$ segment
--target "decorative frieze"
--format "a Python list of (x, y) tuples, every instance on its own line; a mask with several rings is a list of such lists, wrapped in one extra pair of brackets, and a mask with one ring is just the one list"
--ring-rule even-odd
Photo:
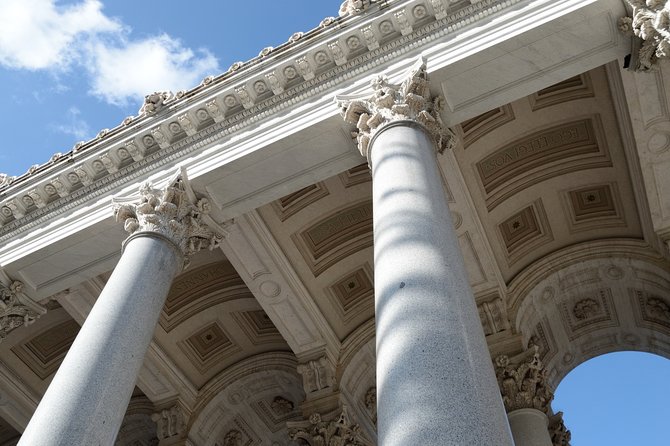
[[(357, 75), (357, 68), (363, 64), (370, 67), (385, 63), (388, 52), (399, 55), (411, 49), (406, 43), (420, 37), (423, 46), (463, 27), (513, 6), (521, 0), (483, 0), (476, 2), (455, 2), (431, 0), (431, 6), (417, 5), (403, 9), (404, 15), (413, 31), (404, 37), (394, 20), (372, 17), (372, 30), (380, 46), (371, 52), (361, 34), (361, 28), (369, 25), (340, 27), (334, 34), (332, 27), (344, 19), (354, 22), (362, 18), (356, 17), (379, 2), (372, 0), (351, 0), (342, 4), (347, 18), (327, 19), (316, 29), (290, 39), (285, 45), (304, 45), (300, 53), (276, 65), (277, 59), (267, 57), (275, 51), (265, 52), (248, 62), (236, 62), (229, 71), (216, 76), (209, 76), (191, 90), (176, 92), (155, 92), (147, 95), (138, 116), (128, 117), (118, 126), (102, 132), (90, 141), (77, 143), (69, 153), (54, 155), (45, 165), (34, 167), (18, 178), (0, 174), (0, 188), (4, 191), (29, 178), (40, 177), (31, 183), (47, 204), (42, 208), (35, 206), (17, 216), (0, 217), (0, 238), (5, 239), (8, 233), (18, 233), (29, 227), (28, 223), (47, 220), (68, 209), (67, 204), (83, 202), (119, 184), (119, 171), (127, 175), (144, 170), (149, 165), (158, 166), (171, 159), (167, 153), (185, 155), (201, 146), (191, 142), (201, 132), (229, 134), (293, 105), (298, 97), (304, 100), (314, 94), (321, 94), (328, 85), (336, 85)], [(188, 137), (168, 138), (169, 132), (165, 129), (165, 140), (151, 135), (152, 128), (156, 128), (161, 111), (169, 108), (177, 117), (188, 113), (193, 116), (196, 133), (191, 135), (183, 123), (179, 122)], [(249, 90), (253, 113), (248, 113), (235, 97), (241, 80), (245, 86), (255, 86), (259, 80), (265, 81), (275, 97), (270, 97), (268, 89), (261, 100)], [(68, 174), (73, 172), (72, 160), (92, 174), (90, 184), (80, 181), (72, 188), (68, 182)], [(295, 63), (304, 57), (315, 77), (309, 80), (300, 76)], [(6, 207), (4, 201), (25, 195), (26, 191), (16, 187), (0, 204), (0, 208)], [(204, 103), (186, 100), (211, 88)], [(324, 43), (334, 64), (328, 63), (319, 52), (324, 52)], [(50, 199), (46, 187), (58, 190), (58, 199)], [(127, 146), (123, 140), (130, 131), (134, 133), (132, 142)], [(233, 108), (223, 105), (227, 97), (236, 101)], [(259, 68), (240, 77), (241, 71), (251, 66)], [(380, 1), (378, 5), (396, 7), (387, 0)], [(262, 69), (265, 59), (272, 62), (267, 71)], [(98, 170), (92, 164), (101, 161), (105, 169)], [(356, 51), (352, 50), (348, 42), (357, 42)], [(52, 178), (62, 183), (52, 184)]]
[(633, 16), (620, 18), (618, 24), (620, 31), (626, 35), (637, 37), (643, 41), (639, 49), (634, 53), (635, 58), (633, 67), (634, 71), (649, 71), (654, 67), (658, 60), (670, 58), (670, 6), (668, 0), (625, 0), (633, 9)]
[(369, 144), (374, 135), (386, 125), (394, 121), (409, 120), (419, 123), (428, 131), (435, 140), (437, 150), (441, 152), (448, 148), (452, 148), (455, 143), (455, 135), (443, 124), (440, 114), (442, 108), (443, 100), (440, 96), (433, 97), (430, 93), (428, 75), (424, 61), (420, 59), (410, 71), (405, 81), (400, 85), (390, 84), (385, 77), (379, 77), (372, 82), (372, 87), (374, 92), (371, 96), (359, 98), (351, 97), (338, 97), (338, 103), (342, 110), (342, 115), (345, 121), (356, 126), (358, 131), (355, 133), (361, 154), (369, 159)]
[(533, 345), (524, 352), (512, 358), (505, 355), (498, 356), (495, 360), (495, 370), (505, 407), (508, 413), (519, 409), (530, 408), (539, 410), (545, 413), (549, 410), (549, 405), (554, 395), (547, 386), (547, 372), (540, 359), (537, 346)]
[(24, 325), (29, 325), (46, 312), (46, 309), (36, 304), (25, 301), (20, 297), (23, 287), (22, 282), (14, 281), (8, 287), (0, 282), (0, 343), (12, 331), (17, 328)]
[(337, 418), (331, 421), (324, 421), (319, 413), (311, 414), (308, 421), (288, 423), (289, 427), (289, 437), (293, 440), (297, 441), (301, 440), (309, 446), (372, 446), (373, 443), (363, 437), (360, 428), (357, 424), (353, 424), (349, 418), (346, 407), (345, 407)]
[(189, 199), (180, 176), (163, 189), (154, 189), (151, 184), (146, 183), (140, 187), (139, 196), (114, 200), (114, 214), (117, 221), (124, 223), (125, 230), (132, 235), (141, 232), (155, 232), (167, 238), (179, 248), (187, 261), (190, 256), (205, 247), (211, 250), (219, 246), (222, 236), (214, 232), (203, 222), (202, 217), (210, 212), (211, 206), (208, 200), (203, 198), (194, 203)]

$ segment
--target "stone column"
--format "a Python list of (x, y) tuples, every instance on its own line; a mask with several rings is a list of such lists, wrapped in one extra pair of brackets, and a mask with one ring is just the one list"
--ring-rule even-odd
[(205, 202), (201, 201), (198, 207), (190, 203), (180, 180), (175, 180), (164, 190), (156, 190), (147, 185), (141, 188), (139, 197), (118, 202), (115, 208), (116, 220), (125, 222), (125, 229), (131, 234), (124, 243), (122, 256), (57, 372), (19, 442), (20, 446), (112, 445), (120, 427), (147, 349), (174, 276), (184, 268), (185, 260), (205, 243), (214, 248), (219, 238), (200, 223)]
[(489, 353), (446, 200), (441, 176), (438, 170), (436, 152), (452, 146), (454, 137), (442, 123), (440, 116), (440, 98), (433, 98), (430, 93), (425, 65), (418, 62), (402, 85), (390, 85), (383, 77), (373, 82), (374, 95), (364, 98), (340, 97), (344, 120), (358, 127), (358, 147), (371, 165), (373, 181), (374, 263), (377, 359), (377, 407), (378, 441), (382, 446), (417, 445), (513, 445)]
[(509, 420), (514, 440), (516, 446), (552, 446), (552, 439), (549, 432), (549, 419), (547, 415), (554, 394), (546, 387), (546, 371), (539, 358), (537, 346), (532, 346), (528, 350), (512, 358), (504, 355), (497, 357), (495, 363), (496, 374)]

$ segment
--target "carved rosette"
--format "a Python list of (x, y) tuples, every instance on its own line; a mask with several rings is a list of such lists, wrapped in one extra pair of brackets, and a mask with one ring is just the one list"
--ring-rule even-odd
[(548, 413), (549, 405), (553, 398), (553, 394), (546, 385), (546, 378), (547, 372), (540, 360), (537, 346), (533, 345), (525, 352), (512, 358), (505, 355), (498, 356), (495, 361), (495, 370), (505, 407), (508, 413), (518, 409), (533, 408)]
[(563, 412), (559, 412), (549, 418), (549, 431), (551, 438), (553, 446), (570, 446), (571, 434), (569, 430), (566, 427), (563, 420)]
[(369, 144), (374, 135), (388, 124), (395, 121), (408, 120), (414, 121), (422, 125), (435, 140), (437, 151), (441, 153), (448, 148), (453, 148), (456, 138), (453, 132), (443, 124), (440, 114), (443, 104), (443, 99), (439, 96), (433, 97), (430, 92), (428, 76), (424, 60), (420, 60), (410, 71), (405, 81), (400, 85), (390, 84), (385, 77), (380, 77), (372, 82), (374, 93), (370, 96), (362, 98), (344, 97), (337, 98), (343, 118), (346, 122), (356, 125), (358, 131), (354, 133), (361, 154), (369, 160)]
[(659, 59), (670, 59), (670, 6), (667, 0), (625, 0), (633, 7), (633, 17), (621, 17), (618, 22), (619, 30), (626, 35), (635, 36), (643, 40), (641, 46), (635, 55), (634, 70), (639, 71), (648, 71), (652, 69)]
[(351, 423), (345, 407), (337, 418), (331, 421), (323, 421), (321, 415), (317, 413), (311, 415), (308, 421), (298, 422), (289, 422), (289, 436), (292, 440), (297, 441), (310, 446), (372, 446), (371, 442), (362, 436), (359, 426)]
[(163, 190), (154, 188), (147, 183), (140, 187), (139, 197), (132, 197), (128, 199), (115, 199), (114, 212), (117, 222), (124, 222), (124, 228), (131, 235), (144, 232), (151, 232), (159, 234), (167, 238), (179, 248), (184, 257), (186, 265), (190, 256), (205, 247), (211, 250), (218, 246), (223, 237), (211, 229), (203, 222), (203, 218), (210, 212), (211, 206), (208, 200), (203, 198), (194, 203), (189, 197), (180, 176)]
[(0, 343), (12, 331), (20, 326), (29, 325), (35, 321), (40, 315), (45, 313), (46, 309), (36, 304), (27, 302), (20, 298), (20, 294), (24, 285), (18, 281), (14, 281), (8, 288), (0, 282)]

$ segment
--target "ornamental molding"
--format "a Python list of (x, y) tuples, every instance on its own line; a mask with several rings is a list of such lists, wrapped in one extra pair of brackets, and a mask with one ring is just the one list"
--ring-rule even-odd
[(188, 265), (189, 258), (203, 248), (212, 250), (218, 247), (227, 230), (217, 225), (209, 215), (212, 210), (212, 206), (207, 198), (197, 199), (192, 190), (187, 186), (188, 182), (187, 173), (183, 170), (163, 188), (155, 188), (149, 183), (143, 184), (139, 190), (139, 195), (130, 197), (113, 199), (114, 216), (117, 222), (123, 222), (124, 228), (131, 236), (143, 233), (156, 233), (170, 240), (180, 251), (184, 258), (184, 268)]
[(634, 42), (632, 68), (636, 71), (649, 71), (654, 69), (659, 60), (670, 58), (670, 2), (666, 0), (626, 0), (627, 4), (631, 6), (633, 10), (632, 17), (621, 17), (618, 22), (618, 28), (624, 35), (633, 36), (641, 40), (641, 42)]
[[(420, 0), (385, 0), (383, 8), (372, 7), (357, 15), (325, 19), (319, 27), (306, 33), (296, 33), (287, 43), (268, 51), (245, 63), (237, 63), (221, 75), (207, 78), (193, 89), (172, 94), (158, 92), (148, 95), (139, 115), (126, 118), (119, 126), (101, 131), (93, 140), (77, 143), (67, 154), (56, 153), (46, 164), (33, 166), (26, 174), (14, 178), (0, 173), (0, 243), (86, 203), (106, 195), (111, 191), (211, 145), (315, 96), (321, 96), (395, 58), (430, 47), (433, 42), (487, 17), (504, 12), (522, 0), (481, 0), (473, 3), (469, 0), (430, 0), (431, 8), (418, 8)], [(380, 46), (364, 44), (370, 37), (367, 26)], [(174, 124), (181, 125), (184, 131), (172, 132), (177, 128)]]
[(35, 303), (23, 294), (23, 283), (19, 281), (12, 281), (9, 287), (0, 282), (0, 343), (4, 340), (10, 332), (22, 326), (26, 326), (31, 324), (42, 315), (46, 313), (47, 309)]
[(289, 429), (289, 439), (296, 441), (302, 440), (306, 444), (310, 446), (371, 446), (374, 444), (362, 435), (360, 428), (357, 424), (353, 424), (349, 418), (346, 407), (344, 407), (341, 413), (334, 419), (330, 421), (324, 421), (319, 413), (311, 414), (308, 420), (299, 422), (288, 422), (287, 425)]
[(381, 76), (372, 81), (373, 94), (365, 97), (340, 96), (336, 98), (343, 118), (347, 123), (355, 125), (357, 129), (353, 134), (356, 138), (360, 153), (367, 158), (370, 164), (370, 143), (376, 134), (392, 122), (408, 120), (416, 122), (423, 126), (435, 141), (437, 151), (441, 153), (446, 149), (455, 147), (456, 136), (443, 123), (440, 114), (443, 107), (444, 99), (439, 96), (431, 96), (425, 60), (419, 59), (409, 71), (402, 84), (397, 85), (389, 83), (387, 77)]
[(540, 360), (539, 349), (536, 345), (531, 345), (528, 350), (512, 358), (505, 355), (498, 356), (495, 360), (494, 366), (506, 411), (511, 412), (519, 409), (532, 408), (547, 413), (554, 394), (547, 386), (547, 371)]

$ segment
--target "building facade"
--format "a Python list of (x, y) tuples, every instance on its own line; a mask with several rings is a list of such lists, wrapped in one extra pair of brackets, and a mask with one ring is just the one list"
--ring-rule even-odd
[(630, 349), (670, 357), (670, 89), (670, 69), (663, 59), (670, 55), (670, 6), (661, 0), (350, 0), (312, 31), (294, 34), (287, 42), (185, 91), (151, 93), (137, 115), (16, 178), (0, 176), (0, 445), (173, 445), (206, 446), (291, 445), (568, 445), (571, 435), (551, 403), (553, 390), (570, 370), (596, 355)]

